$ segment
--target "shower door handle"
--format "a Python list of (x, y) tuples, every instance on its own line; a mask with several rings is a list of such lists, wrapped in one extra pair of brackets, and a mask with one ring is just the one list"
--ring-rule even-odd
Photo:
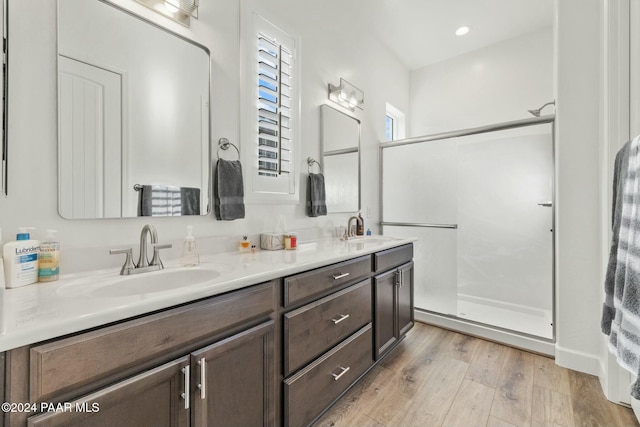
[(546, 201), (548, 202), (544, 202), (538, 203), (539, 206), (546, 207), (552, 207), (553, 205), (554, 204), (550, 201)]

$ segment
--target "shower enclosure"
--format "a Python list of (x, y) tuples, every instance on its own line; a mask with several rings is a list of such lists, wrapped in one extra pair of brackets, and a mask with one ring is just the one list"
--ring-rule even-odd
[(553, 115), (495, 125), (380, 144), (381, 216), (383, 234), (418, 237), (415, 247), (415, 296), (416, 318), (544, 352), (554, 338), (553, 315), (553, 202), (554, 198)]

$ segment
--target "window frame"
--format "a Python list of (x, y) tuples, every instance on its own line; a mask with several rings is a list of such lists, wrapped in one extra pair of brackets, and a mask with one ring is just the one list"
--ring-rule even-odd
[[(241, 151), (245, 188), (245, 202), (250, 203), (299, 203), (300, 181), (299, 151), (300, 131), (299, 119), (300, 115), (300, 78), (299, 37), (280, 28), (260, 12), (242, 8), (242, 47), (243, 53), (241, 67), (242, 72), (241, 103), (242, 112), (240, 116), (241, 124), (240, 129)], [(289, 110), (290, 116), (288, 121), (289, 127), (290, 149), (288, 151), (290, 173), (276, 171), (277, 177), (259, 168), (260, 162), (269, 160), (260, 157), (261, 147), (259, 139), (260, 130), (259, 83), (259, 40), (261, 36), (269, 41), (283, 46), (290, 52), (292, 73), (289, 88), (290, 101)], [(278, 155), (282, 155), (282, 133), (278, 134)]]
[[(384, 134), (387, 141), (392, 141), (404, 139), (406, 134), (406, 117), (404, 112), (387, 102), (386, 105), (385, 122), (385, 130)], [(388, 140), (387, 133), (387, 118), (391, 119), (393, 124), (392, 127), (392, 138)]]

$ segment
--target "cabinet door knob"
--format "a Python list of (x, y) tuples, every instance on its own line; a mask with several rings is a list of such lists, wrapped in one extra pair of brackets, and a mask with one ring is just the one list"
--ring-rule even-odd
[(185, 392), (181, 393), (181, 396), (184, 400), (184, 409), (189, 409), (190, 395), (189, 396), (190, 390), (190, 366), (186, 365), (188, 366), (183, 367), (181, 371), (184, 375), (184, 391)]
[(332, 373), (333, 378), (334, 376), (334, 381), (335, 381), (339, 380), (342, 376), (350, 370), (350, 367), (340, 367), (341, 371), (339, 374), (336, 374)]
[(202, 401), (206, 398), (206, 361), (204, 357), (197, 362), (200, 367), (200, 382), (197, 387), (200, 391)]
[(345, 320), (351, 316), (348, 314), (341, 314), (339, 318), (335, 319), (331, 319), (335, 326), (336, 325), (341, 322)]

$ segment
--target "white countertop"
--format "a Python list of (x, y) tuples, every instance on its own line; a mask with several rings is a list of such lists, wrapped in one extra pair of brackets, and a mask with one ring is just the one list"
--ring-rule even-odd
[[(178, 261), (166, 262), (164, 270), (129, 276), (119, 276), (119, 269), (112, 269), (65, 275), (55, 282), (39, 283), (18, 288), (0, 290), (0, 352), (91, 328), (267, 281), (413, 242), (413, 238), (396, 238), (385, 236), (371, 236), (345, 242), (334, 238), (300, 243), (297, 250), (287, 251), (270, 251), (258, 250), (254, 253), (230, 253), (201, 256), (199, 267), (178, 267)], [(127, 280), (153, 281), (155, 275), (157, 280), (164, 275), (180, 278), (184, 275), (195, 277), (198, 283), (184, 282), (163, 290), (122, 296), (98, 294), (109, 294), (107, 287), (120, 284), (124, 293), (128, 293)]]

